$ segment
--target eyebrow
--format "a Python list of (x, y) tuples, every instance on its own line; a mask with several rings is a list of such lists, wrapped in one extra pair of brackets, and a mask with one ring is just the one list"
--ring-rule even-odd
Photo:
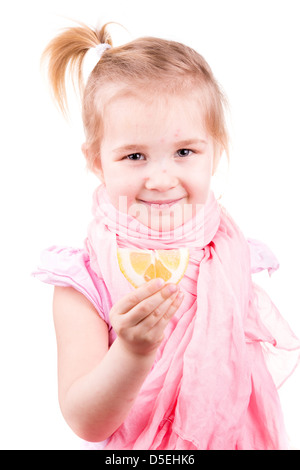
[(193, 145), (197, 145), (201, 144), (202, 145), (206, 145), (208, 142), (204, 139), (189, 139), (187, 140), (179, 141), (175, 143), (177, 147), (182, 147)]
[(130, 144), (132, 145), (127, 145), (119, 147), (113, 150), (114, 153), (118, 153), (121, 152), (123, 153), (136, 151), (138, 149), (143, 151), (147, 149), (147, 146), (146, 146), (139, 144)]
[[(179, 148), (184, 148), (193, 145), (207, 145), (208, 142), (204, 139), (187, 139), (189, 140), (178, 141), (174, 142), (174, 147)], [(124, 152), (124, 153), (128, 152), (132, 152), (137, 150), (143, 151), (147, 150), (147, 146), (140, 144), (132, 144), (128, 145), (125, 145), (117, 148), (112, 151), (115, 153)]]

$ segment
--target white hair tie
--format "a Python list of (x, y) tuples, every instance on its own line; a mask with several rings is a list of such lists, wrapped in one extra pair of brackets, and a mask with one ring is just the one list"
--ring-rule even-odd
[(103, 54), (106, 50), (111, 48), (111, 45), (107, 43), (103, 43), (99, 44), (94, 48), (99, 58), (101, 58)]

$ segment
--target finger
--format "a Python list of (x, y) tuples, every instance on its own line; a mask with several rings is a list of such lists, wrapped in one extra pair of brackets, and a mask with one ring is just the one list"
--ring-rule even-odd
[(168, 284), (159, 291), (154, 294), (141, 302), (137, 305), (130, 311), (128, 315), (128, 319), (132, 325), (136, 325), (144, 320), (155, 311), (157, 311), (160, 309), (164, 309), (163, 305), (165, 301), (171, 297), (174, 293), (178, 292), (178, 287), (173, 284)]
[[(180, 298), (181, 294), (178, 289), (177, 291), (170, 296), (166, 299), (154, 309), (155, 310), (140, 322), (140, 323), (144, 328), (149, 329), (153, 328), (164, 315), (168, 315), (169, 310), (172, 305), (176, 307), (178, 303), (178, 295)], [(174, 314), (177, 309), (178, 308), (174, 308)]]
[(159, 327), (163, 331), (171, 319), (177, 311), (181, 305), (184, 297), (184, 295), (182, 292), (178, 292), (178, 293), (173, 300), (169, 307), (158, 320), (154, 325), (153, 328)]
[(161, 279), (156, 279), (149, 281), (137, 288), (132, 292), (127, 295), (118, 301), (114, 306), (114, 311), (120, 314), (124, 314), (128, 312), (137, 305), (141, 302), (160, 290), (164, 285), (164, 281)]
[(166, 311), (162, 313), (162, 317), (154, 319), (154, 315), (150, 315), (145, 321), (140, 323), (141, 327), (145, 322), (149, 322), (151, 318), (153, 322), (152, 324), (152, 328), (149, 328), (147, 334), (148, 338), (152, 341), (156, 340), (157, 344), (159, 344), (163, 341), (164, 335), (164, 331), (169, 322), (178, 310), (182, 303), (184, 296), (185, 295), (181, 292), (176, 293), (178, 294), (174, 294), (175, 297), (172, 296), (173, 300)]

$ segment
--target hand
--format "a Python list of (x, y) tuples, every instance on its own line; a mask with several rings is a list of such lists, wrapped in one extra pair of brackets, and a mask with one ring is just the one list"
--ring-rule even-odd
[(146, 283), (121, 299), (113, 306), (110, 312), (110, 321), (119, 339), (126, 349), (135, 354), (142, 355), (153, 354), (163, 340), (163, 334), (166, 326), (181, 304), (183, 299), (183, 295), (179, 290), (178, 286), (174, 284), (170, 284), (164, 285), (163, 281), (159, 279), (155, 279)]

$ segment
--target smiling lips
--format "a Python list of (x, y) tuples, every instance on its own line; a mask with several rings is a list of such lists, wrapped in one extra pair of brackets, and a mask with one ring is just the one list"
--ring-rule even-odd
[(155, 209), (164, 209), (169, 208), (184, 198), (180, 198), (175, 200), (170, 200), (152, 201), (147, 201), (141, 200), (139, 201)]

